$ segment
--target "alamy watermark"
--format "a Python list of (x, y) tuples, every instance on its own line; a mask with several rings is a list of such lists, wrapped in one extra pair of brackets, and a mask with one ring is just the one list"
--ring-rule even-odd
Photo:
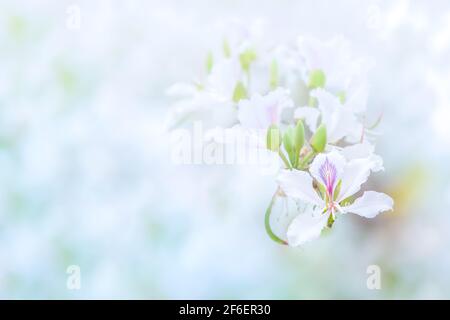
[(211, 165), (247, 165), (259, 167), (262, 174), (271, 174), (276, 173), (280, 166), (278, 153), (267, 150), (266, 146), (267, 130), (251, 129), (245, 129), (241, 127), (225, 128), (219, 128), (204, 130), (202, 122), (198, 121), (193, 123), (191, 130), (189, 129), (181, 129), (173, 130), (170, 134), (170, 146), (171, 160), (173, 164), (182, 165), (196, 165), (200, 164)]

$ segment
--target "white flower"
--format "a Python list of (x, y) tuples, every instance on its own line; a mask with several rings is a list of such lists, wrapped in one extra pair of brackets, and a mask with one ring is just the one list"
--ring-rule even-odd
[(185, 84), (178, 84), (171, 87), (168, 92), (169, 95), (178, 96), (183, 98), (174, 103), (168, 121), (168, 127), (176, 127), (187, 121), (201, 121), (205, 128), (213, 128), (217, 126), (226, 128), (232, 126), (237, 123), (237, 112), (236, 107), (230, 99), (226, 99), (214, 93), (198, 89), (195, 85)]
[(291, 99), (287, 90), (282, 88), (280, 88), (270, 92), (266, 95), (255, 94), (249, 99), (239, 101), (238, 110), (238, 117), (240, 124), (244, 127), (252, 129), (266, 129), (273, 124), (279, 124), (281, 121), (281, 117), (282, 111), (286, 108), (293, 108), (293, 102)]
[(349, 42), (341, 36), (337, 36), (326, 42), (323, 42), (315, 38), (309, 37), (300, 37), (298, 41), (298, 49), (300, 57), (304, 64), (303, 77), (304, 81), (308, 84), (310, 73), (316, 70), (320, 70), (324, 72), (326, 79), (326, 88), (334, 93), (345, 92), (356, 83), (360, 83), (364, 80), (366, 71), (369, 67), (368, 63), (362, 59), (355, 59), (351, 54)]
[(384, 171), (383, 160), (379, 155), (374, 153), (375, 147), (371, 144), (366, 141), (365, 142), (347, 146), (343, 148), (340, 148), (340, 153), (345, 157), (347, 161), (358, 159), (368, 159), (372, 164), (372, 172)]
[(215, 97), (219, 100), (231, 102), (236, 85), (239, 81), (243, 81), (244, 74), (242, 70), (239, 62), (238, 57), (232, 56), (234, 57), (223, 59), (214, 63), (210, 74), (208, 75), (205, 86), (204, 91), (209, 93)]
[(353, 140), (360, 138), (364, 126), (359, 121), (353, 109), (346, 103), (342, 104), (339, 100), (339, 98), (329, 92), (322, 89), (316, 89), (311, 92), (311, 96), (317, 98), (318, 104), (318, 108), (312, 107), (301, 107), (296, 109), (294, 117), (297, 119), (303, 119), (313, 133), (317, 128), (317, 122), (320, 116), (321, 118), (321, 122), (325, 124), (327, 129), (327, 142), (331, 143), (335, 143), (344, 137), (348, 137)]
[[(288, 243), (293, 246), (298, 246), (319, 236), (322, 230), (327, 224), (330, 218), (333, 222), (337, 213), (353, 213), (368, 218), (372, 218), (382, 211), (392, 210), (393, 200), (385, 194), (372, 191), (367, 191), (350, 205), (343, 201), (358, 192), (363, 184), (367, 179), (373, 167), (371, 159), (357, 159), (347, 162), (343, 156), (336, 152), (325, 154), (320, 154), (315, 158), (310, 167), (310, 174), (304, 171), (294, 170), (285, 170), (280, 173), (277, 180), (284, 193), (289, 197), (295, 198), (311, 205), (311, 212), (299, 215), (292, 222), (287, 230)], [(313, 186), (313, 180), (317, 183), (321, 192), (316, 191)]]

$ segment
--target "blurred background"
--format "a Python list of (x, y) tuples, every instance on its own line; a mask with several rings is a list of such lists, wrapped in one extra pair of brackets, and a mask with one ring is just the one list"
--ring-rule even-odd
[[(340, 1), (210, 1), (102, 0), (94, 1), (0, 0), (0, 298), (60, 298), (239, 299), (374, 298), (450, 298), (450, 166), (450, 4), (447, 0), (423, 1), (344, 0)], [(164, 94), (172, 83), (191, 80), (203, 70), (208, 49), (220, 46), (230, 23), (257, 26), (266, 40), (293, 41), (300, 35), (310, 35), (326, 40), (338, 34), (350, 39), (355, 54), (371, 58), (369, 111), (384, 114), (376, 152), (384, 157), (385, 171), (372, 176), (368, 187), (392, 195), (396, 210), (371, 220), (349, 215), (337, 220), (332, 231), (301, 249), (278, 246), (267, 237), (264, 228), (264, 213), (276, 185), (272, 178), (238, 166), (192, 166), (171, 164), (165, 123), (172, 100)], [(381, 267), (381, 290), (369, 290), (366, 284), (369, 265)], [(81, 272), (81, 289), (69, 291), (67, 267), (77, 265)]]

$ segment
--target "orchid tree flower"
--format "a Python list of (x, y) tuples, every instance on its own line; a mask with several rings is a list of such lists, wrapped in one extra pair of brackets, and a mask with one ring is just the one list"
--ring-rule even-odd
[(323, 87), (331, 92), (336, 93), (347, 92), (355, 84), (362, 83), (368, 70), (372, 65), (365, 59), (357, 59), (351, 55), (350, 43), (343, 36), (337, 36), (328, 41), (321, 41), (316, 38), (310, 37), (299, 37), (297, 44), (299, 56), (303, 66), (302, 77), (308, 85), (318, 75), (323, 74), (325, 82)]
[(366, 159), (372, 163), (372, 167), (371, 168), (372, 172), (384, 171), (383, 160), (381, 156), (375, 154), (375, 146), (365, 140), (364, 142), (351, 145), (342, 148), (338, 147), (333, 147), (332, 149), (340, 152), (344, 158), (348, 161), (359, 159)]
[(250, 148), (257, 148), (264, 152), (271, 153), (267, 148), (267, 142), (266, 138), (267, 130), (272, 126), (278, 127), (281, 124), (283, 111), (287, 108), (293, 108), (293, 102), (289, 95), (289, 91), (283, 88), (279, 88), (264, 95), (256, 93), (248, 99), (242, 99), (238, 104), (237, 118), (239, 123), (232, 128), (236, 135), (240, 135), (242, 140), (251, 142), (247, 146)]
[(265, 95), (255, 94), (249, 99), (241, 100), (238, 106), (238, 118), (241, 125), (246, 128), (253, 129), (258, 129), (265, 130), (272, 125), (279, 125), (282, 119), (281, 117), (284, 109), (293, 107), (294, 106), (288, 90), (281, 88), (275, 89), (277, 90), (272, 91)]
[(294, 116), (297, 119), (303, 119), (313, 133), (315, 132), (318, 126), (318, 120), (320, 119), (322, 123), (326, 125), (327, 129), (327, 141), (330, 143), (335, 143), (345, 137), (349, 137), (352, 139), (360, 137), (363, 130), (363, 125), (359, 120), (352, 107), (346, 103), (341, 102), (338, 97), (323, 89), (316, 89), (311, 92), (311, 96), (317, 99), (318, 107), (301, 107), (296, 109)]
[[(225, 43), (222, 55), (218, 55), (211, 52), (208, 53), (205, 65), (206, 71), (204, 76), (201, 80), (197, 80), (190, 83), (176, 83), (167, 90), (167, 94), (178, 99), (169, 118), (169, 126), (175, 127), (184, 122), (202, 120), (205, 127), (220, 127), (229, 128), (237, 123), (237, 103), (242, 99), (247, 98), (250, 94), (249, 80), (250, 66), (256, 58), (256, 53), (242, 45), (235, 47), (231, 47)], [(267, 83), (266, 87), (268, 91), (269, 86)]]
[(373, 164), (369, 159), (357, 159), (347, 162), (343, 156), (336, 152), (331, 152), (326, 154), (318, 154), (310, 166), (309, 172), (297, 170), (285, 170), (280, 173), (277, 179), (281, 189), (287, 196), (301, 201), (310, 205), (310, 212), (298, 215), (290, 224), (287, 231), (288, 244), (292, 246), (298, 246), (318, 237), (326, 226), (331, 226), (338, 214), (353, 213), (366, 218), (372, 218), (384, 211), (393, 210), (393, 200), (387, 194), (371, 191), (367, 191), (360, 197), (353, 201), (346, 200), (353, 196), (361, 189), (361, 185), (365, 183), (371, 171)]

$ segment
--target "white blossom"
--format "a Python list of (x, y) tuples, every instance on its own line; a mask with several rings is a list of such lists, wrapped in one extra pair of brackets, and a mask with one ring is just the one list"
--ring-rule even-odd
[[(362, 184), (366, 182), (370, 174), (373, 164), (371, 160), (363, 158), (346, 161), (344, 157), (335, 151), (330, 153), (318, 155), (311, 164), (309, 172), (294, 170), (285, 170), (280, 173), (277, 179), (282, 191), (289, 197), (298, 199), (311, 205), (310, 212), (299, 215), (292, 222), (287, 230), (288, 243), (293, 246), (297, 246), (318, 237), (327, 224), (333, 222), (337, 214), (352, 213), (368, 218), (372, 218), (382, 211), (392, 210), (393, 200), (385, 194), (372, 191), (367, 191), (360, 197), (350, 204), (345, 200), (359, 192)], [(318, 186), (314, 189), (313, 182)]]

